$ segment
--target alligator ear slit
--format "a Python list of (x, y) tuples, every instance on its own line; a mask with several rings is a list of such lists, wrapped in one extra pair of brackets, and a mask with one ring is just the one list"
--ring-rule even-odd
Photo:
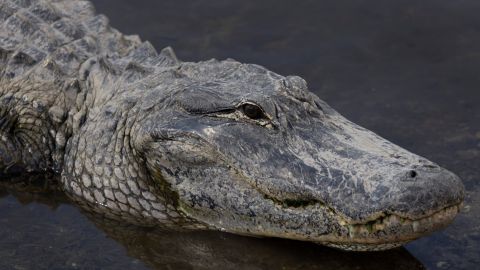
[(229, 108), (230, 109), (224, 109), (217, 111), (213, 112), (215, 113), (224, 114), (228, 114), (233, 113), (237, 110), (233, 109)]
[(186, 111), (193, 114), (209, 115), (207, 114), (229, 114), (234, 112), (237, 110), (234, 108), (222, 108), (220, 109), (205, 110), (199, 109), (191, 109)]

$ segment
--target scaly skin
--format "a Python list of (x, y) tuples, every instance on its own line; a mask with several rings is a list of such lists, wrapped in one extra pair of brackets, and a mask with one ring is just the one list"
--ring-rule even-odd
[(348, 121), (308, 90), (305, 80), (295, 76), (284, 77), (257, 65), (244, 64), (231, 60), (191, 63), (179, 61), (169, 47), (157, 53), (151, 45), (135, 36), (126, 36), (109, 27), (105, 17), (95, 15), (90, 3), (85, 1), (6, 0), (0, 3), (0, 131), (0, 168), (6, 172), (47, 171), (61, 174), (61, 185), (66, 194), (88, 210), (116, 220), (124, 220), (142, 225), (222, 230), (246, 235), (279, 237), (311, 241), (349, 250), (378, 250), (392, 248), (444, 227), (453, 220), (463, 199), (463, 186), (459, 178), (452, 173)]

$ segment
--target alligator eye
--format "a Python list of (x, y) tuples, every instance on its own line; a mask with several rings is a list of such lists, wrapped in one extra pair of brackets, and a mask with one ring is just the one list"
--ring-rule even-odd
[(266, 117), (263, 111), (259, 106), (252, 104), (244, 104), (242, 107), (243, 113), (248, 117), (251, 119), (257, 120), (258, 119), (266, 118)]

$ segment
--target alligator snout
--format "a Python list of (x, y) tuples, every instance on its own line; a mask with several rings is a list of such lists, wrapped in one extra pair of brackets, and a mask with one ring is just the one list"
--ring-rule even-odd
[[(264, 192), (280, 201), (299, 202), (320, 202), (328, 207), (337, 214), (344, 223), (353, 224), (364, 224), (385, 216), (393, 214), (405, 219), (415, 220), (423, 218), (450, 207), (460, 205), (464, 197), (464, 188), (460, 178), (451, 172), (411, 153), (417, 163), (412, 164), (392, 162), (365, 153), (366, 157), (358, 157), (358, 161), (342, 162), (337, 164), (330, 162), (329, 167), (319, 164), (316, 170), (312, 164), (296, 164), (292, 162), (283, 166), (288, 170), (278, 168), (278, 177), (283, 177), (289, 184), (267, 186), (263, 183), (258, 185)], [(347, 169), (338, 165), (349, 164)], [(332, 160), (342, 160), (339, 156)]]
[[(343, 226), (345, 235), (336, 239), (336, 241), (328, 241), (324, 244), (334, 247), (351, 250), (379, 250), (401, 245), (405, 243), (443, 228), (450, 224), (460, 210), (464, 195), (464, 189), (459, 177), (447, 170), (436, 166), (428, 166), (403, 170), (394, 177), (391, 183), (398, 183), (389, 189), (381, 185), (370, 194), (370, 199), (367, 203), (376, 209), (364, 215), (357, 215), (355, 219), (348, 219), (352, 216), (339, 219), (339, 223)], [(344, 205), (335, 205), (340, 212), (354, 214), (351, 205), (362, 205), (354, 200), (347, 201)]]
[[(421, 219), (444, 209), (461, 204), (464, 197), (464, 188), (460, 178), (451, 172), (424, 158), (410, 152), (384, 139), (379, 136), (352, 123), (334, 112), (318, 127), (321, 138), (310, 139), (319, 149), (314, 151), (302, 149), (307, 149), (305, 145), (298, 146), (297, 156), (301, 156), (306, 160), (316, 160), (316, 162), (305, 162), (303, 169), (296, 169), (298, 176), (309, 174), (312, 179), (305, 183), (299, 182), (298, 186), (301, 193), (309, 195), (331, 207), (347, 224), (364, 224), (388, 215), (396, 215), (402, 218), (413, 220)], [(329, 118), (336, 124), (333, 129), (328, 123)]]
[(398, 200), (392, 200), (391, 211), (406, 218), (415, 219), (423, 216), (427, 216), (446, 208), (454, 205), (458, 205), (463, 201), (464, 195), (464, 189), (460, 178), (451, 172), (438, 166), (433, 166), (429, 165), (416, 168), (409, 170), (404, 176), (400, 175), (399, 179), (402, 183), (398, 185)]

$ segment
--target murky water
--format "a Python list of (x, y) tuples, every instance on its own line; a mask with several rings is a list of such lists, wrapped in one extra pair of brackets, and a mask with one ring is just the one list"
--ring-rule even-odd
[(143, 39), (150, 40), (158, 49), (171, 44), (181, 60), (196, 60), (231, 57), (241, 61), (261, 64), (281, 74), (297, 74), (306, 78), (311, 89), (349, 119), (374, 131), (409, 150), (422, 155), (455, 172), (462, 177), (467, 190), (465, 209), (451, 226), (443, 231), (416, 241), (401, 249), (386, 252), (363, 254), (345, 253), (308, 243), (275, 239), (259, 239), (212, 232), (175, 232), (155, 231), (109, 223), (87, 215), (68, 203), (63, 196), (44, 188), (44, 181), (33, 180), (37, 188), (25, 190), (21, 183), (0, 187), (0, 269), (424, 269), (480, 269), (480, 15), (480, 2), (473, 0), (450, 1), (446, 0), (405, 1), (363, 0), (335, 1), (306, 0), (302, 1), (258, 0), (164, 0), (160, 1), (94, 0), (97, 10), (109, 16), (113, 25), (125, 33), (138, 33)]

